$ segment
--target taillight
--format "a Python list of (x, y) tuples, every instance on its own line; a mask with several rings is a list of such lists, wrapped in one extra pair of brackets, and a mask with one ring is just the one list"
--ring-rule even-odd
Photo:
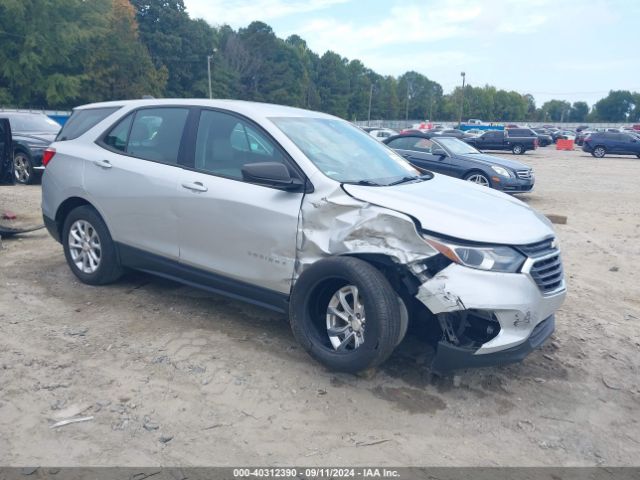
[(42, 162), (43, 166), (45, 166), (45, 168), (54, 156), (56, 152), (55, 148), (48, 147), (50, 148), (45, 149), (43, 153)]

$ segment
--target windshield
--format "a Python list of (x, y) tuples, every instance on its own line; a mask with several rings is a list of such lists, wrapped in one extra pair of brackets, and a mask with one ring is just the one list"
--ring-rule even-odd
[(439, 143), (448, 150), (455, 155), (475, 154), (480, 153), (479, 151), (470, 145), (463, 141), (459, 140), (455, 138), (446, 138), (438, 138), (437, 141)]
[(10, 122), (12, 131), (23, 132), (57, 133), (61, 128), (59, 124), (45, 115), (43, 114), (22, 114), (10, 115), (6, 115)]
[(401, 157), (390, 149), (359, 129), (342, 120), (333, 119), (298, 117), (279, 117), (270, 119), (326, 176), (343, 183), (367, 183), (381, 185), (388, 185), (406, 177), (416, 176), (420, 173)]

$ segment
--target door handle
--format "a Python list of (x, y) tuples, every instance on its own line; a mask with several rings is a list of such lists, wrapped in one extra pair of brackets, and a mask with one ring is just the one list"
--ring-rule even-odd
[(107, 169), (112, 168), (112, 164), (107, 160), (96, 160), (92, 163), (94, 163), (94, 165)]
[(207, 192), (208, 190), (209, 189), (200, 182), (193, 182), (191, 183), (184, 183), (183, 182), (182, 187), (193, 191), (202, 192)]

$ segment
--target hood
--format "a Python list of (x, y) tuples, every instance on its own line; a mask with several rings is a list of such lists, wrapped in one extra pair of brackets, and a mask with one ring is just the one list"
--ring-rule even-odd
[(482, 153), (483, 154), (476, 154), (454, 155), (458, 158), (462, 158), (466, 160), (475, 161), (483, 163), (487, 165), (496, 165), (508, 168), (514, 170), (527, 170), (531, 169), (531, 167), (523, 163), (513, 160), (506, 159)]
[(13, 140), (22, 140), (28, 142), (32, 140), (44, 142), (48, 144), (52, 143), (57, 135), (57, 133), (43, 132), (13, 132)]
[(548, 219), (519, 200), (492, 189), (442, 175), (435, 174), (433, 179), (416, 183), (410, 183), (386, 187), (375, 187), (346, 184), (342, 185), (347, 193), (360, 200), (410, 215), (419, 221), (423, 229), (446, 236), (476, 242), (511, 245), (523, 245), (539, 241), (554, 234)]

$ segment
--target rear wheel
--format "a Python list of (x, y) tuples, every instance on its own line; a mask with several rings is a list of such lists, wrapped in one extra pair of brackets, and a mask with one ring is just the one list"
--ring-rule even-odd
[(96, 210), (92, 206), (85, 205), (76, 208), (70, 212), (64, 223), (63, 230), (63, 244), (66, 260), (73, 273), (84, 283), (92, 285), (101, 285), (111, 283), (119, 278), (122, 274), (122, 269), (119, 264), (114, 243), (106, 225)]
[(605, 147), (601, 146), (596, 146), (593, 151), (592, 154), (594, 157), (598, 158), (602, 158), (605, 156), (606, 152), (606, 151)]
[(34, 182), (34, 172), (31, 160), (28, 154), (21, 151), (17, 151), (14, 155), (14, 173), (16, 182), (23, 184), (30, 184)]
[(398, 296), (382, 273), (371, 265), (359, 259), (350, 257), (333, 257), (318, 261), (303, 272), (295, 284), (290, 306), (290, 319), (293, 332), (298, 341), (313, 358), (332, 370), (354, 373), (379, 365), (389, 357), (406, 330), (405, 321)]
[(487, 175), (483, 173), (478, 171), (474, 171), (467, 174), (464, 179), (467, 181), (480, 185), (488, 187), (491, 187), (491, 183)]
[(517, 155), (523, 154), (525, 150), (523, 145), (519, 144), (517, 144), (512, 147), (512, 152)]

